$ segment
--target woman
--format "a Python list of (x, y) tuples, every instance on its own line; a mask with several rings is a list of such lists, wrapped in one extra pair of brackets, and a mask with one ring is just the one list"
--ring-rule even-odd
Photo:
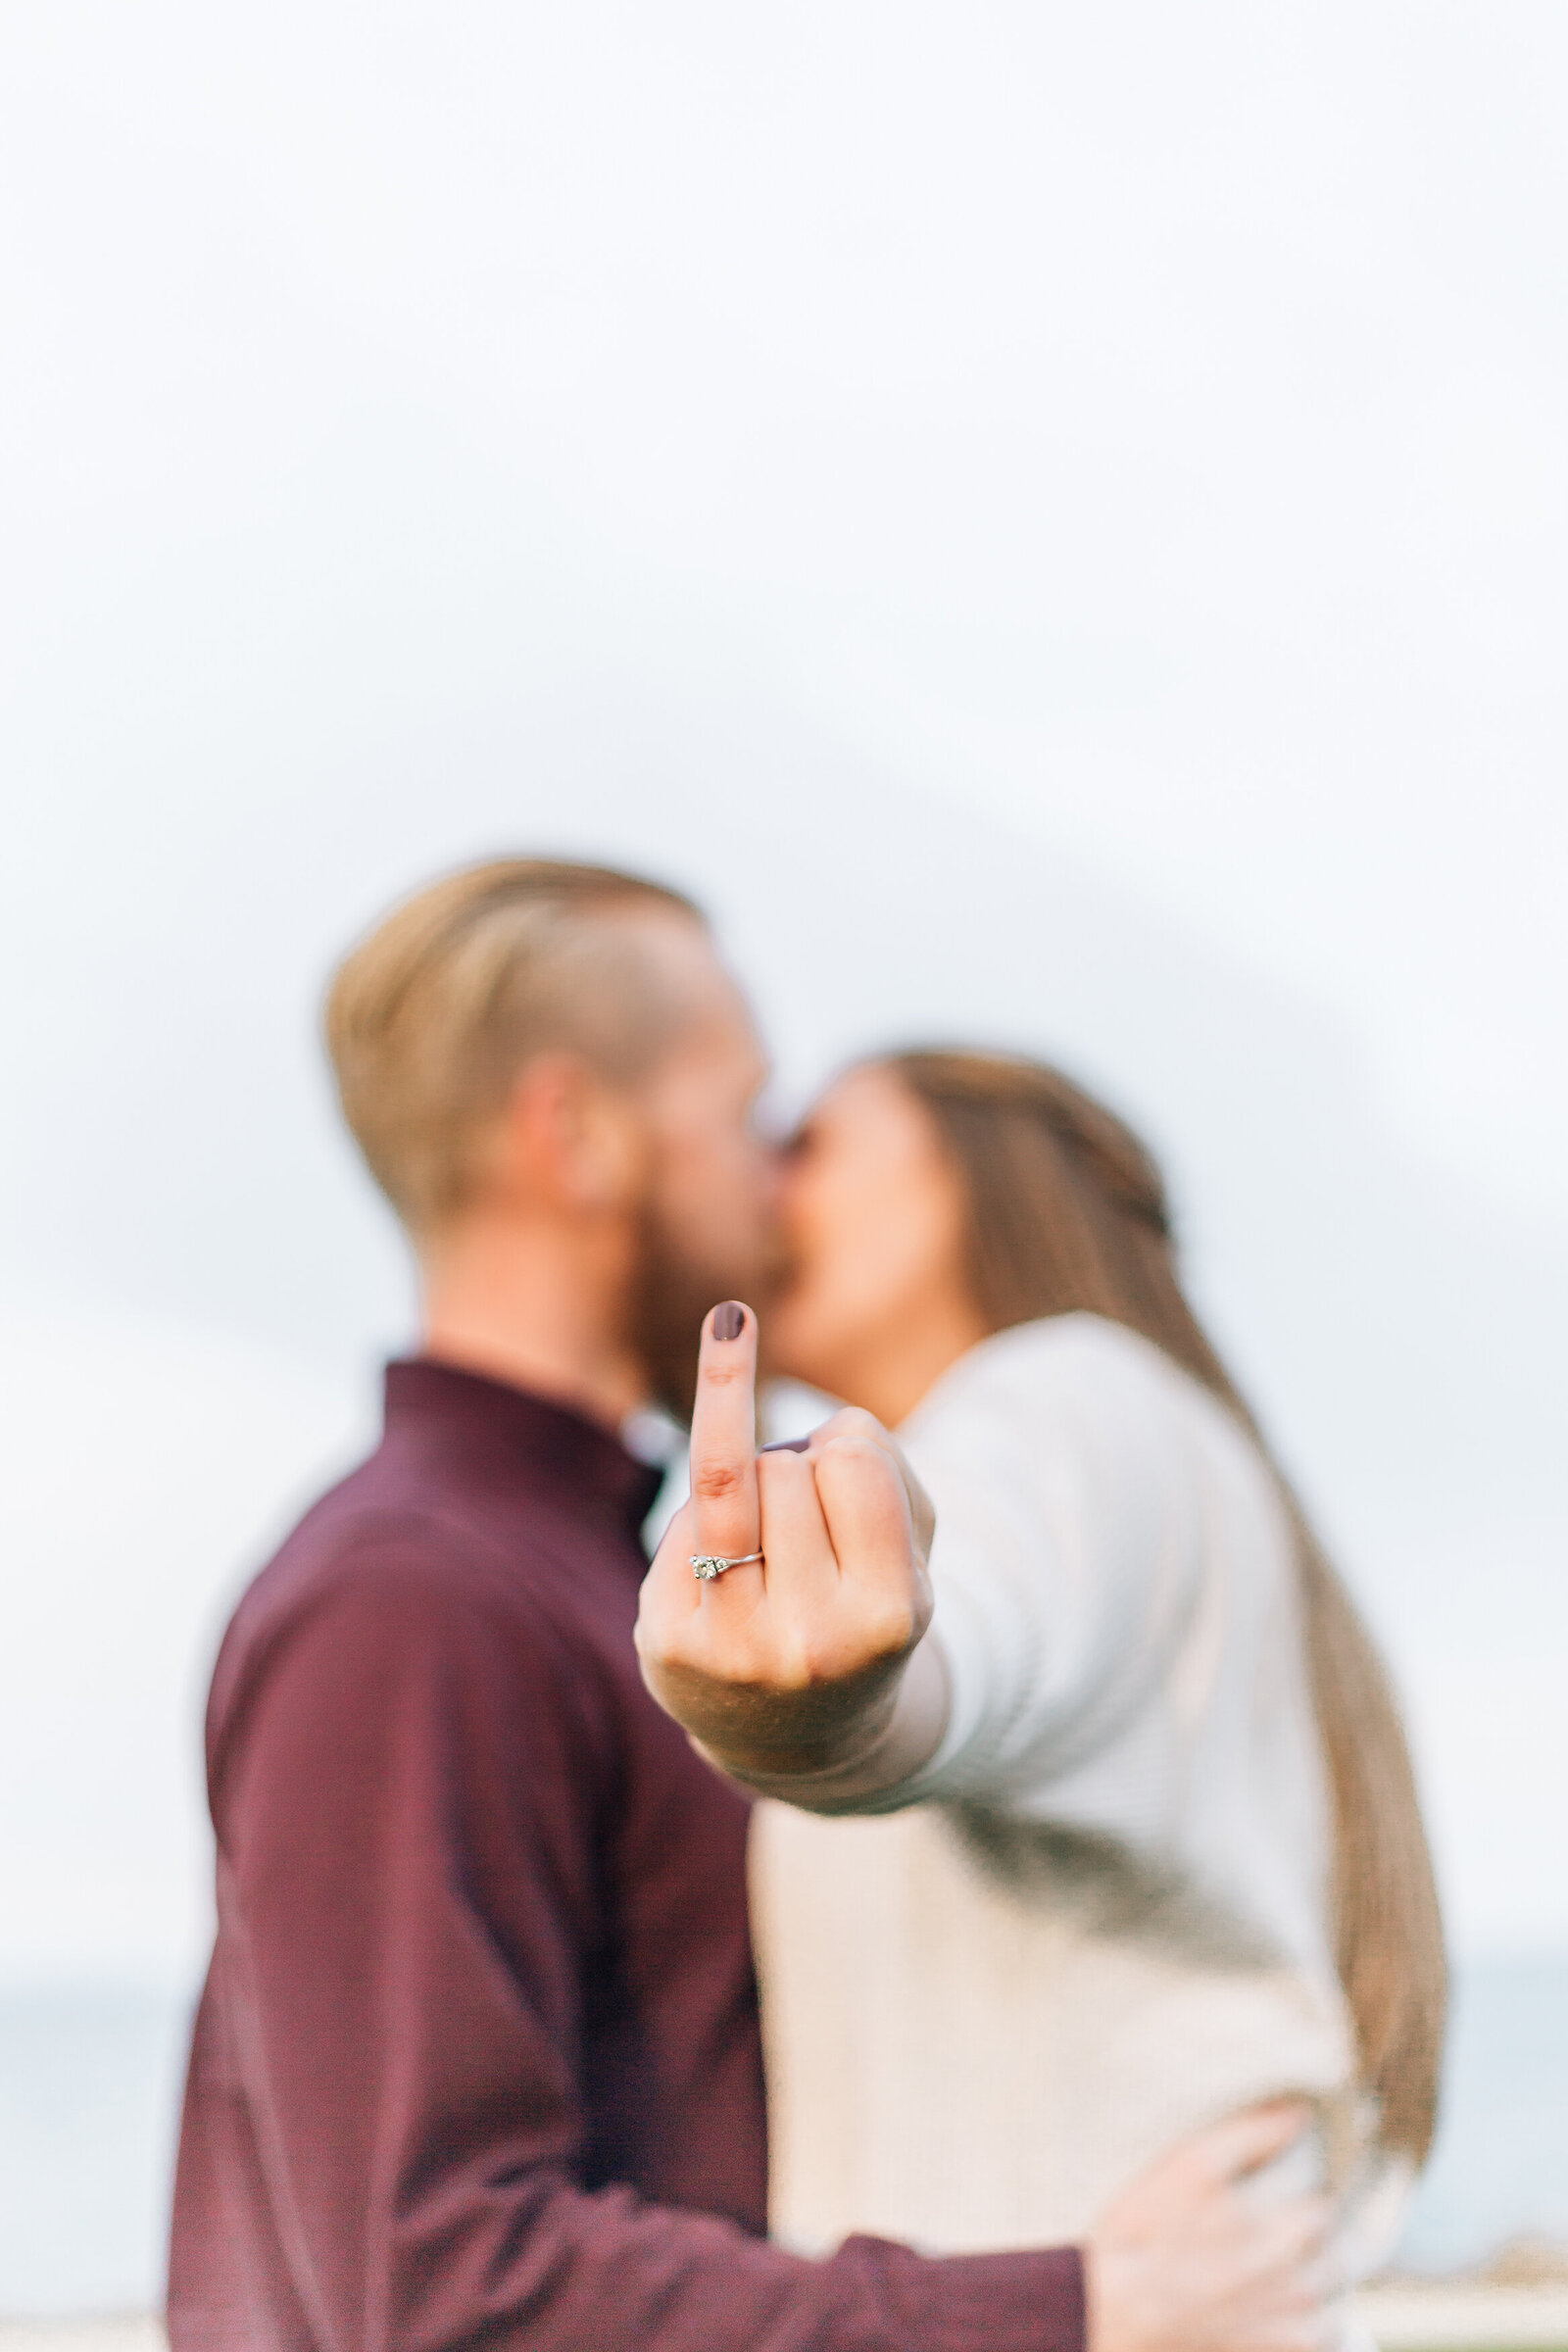
[(1346, 2271), (1359, 2277), (1385, 2255), (1431, 2135), (1446, 1986), (1439, 1917), (1403, 1733), (1372, 1644), (1179, 1288), (1158, 1170), (1122, 1123), (1050, 1068), (994, 1054), (913, 1052), (853, 1071), (826, 1094), (795, 1145), (784, 1197), (795, 1273), (769, 1323), (775, 1366), (893, 1426), (936, 1505), (934, 1643), (951, 1697), (946, 1729), (928, 1763), (884, 1786), (876, 1765), (759, 1808), (754, 1843), (755, 1910), (767, 2043), (777, 2232), (811, 2246), (862, 2228), (950, 2249), (1068, 2239), (1157, 2151), (1202, 2122), (1275, 2092), (1304, 2091), (1318, 2103), (1318, 2158), (1342, 2199)]

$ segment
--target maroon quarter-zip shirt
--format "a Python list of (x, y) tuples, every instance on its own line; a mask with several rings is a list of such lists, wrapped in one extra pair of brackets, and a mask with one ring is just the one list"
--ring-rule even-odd
[(191, 2049), (174, 2204), (168, 2322), (175, 2352), (432, 2352), (470, 2345), (574, 2352), (1082, 2352), (1082, 2290), (1076, 2256), (1058, 2251), (935, 2259), (865, 2237), (815, 2263), (765, 2242), (764, 2104), (744, 1881), (745, 1808), (643, 1691), (631, 1639), (644, 1559), (637, 1534), (659, 1481), (607, 1432), (570, 1411), (480, 1376), (417, 1360), (389, 1368), (385, 1437), (373, 1456), (312, 1510), (242, 1599), (218, 1658), (208, 1717), (208, 1780), (218, 1845), (218, 1935)]

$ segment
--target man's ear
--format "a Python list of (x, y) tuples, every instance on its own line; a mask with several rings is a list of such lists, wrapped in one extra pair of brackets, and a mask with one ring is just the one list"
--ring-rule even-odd
[(504, 1114), (497, 1172), (510, 1192), (561, 1212), (586, 1214), (615, 1209), (629, 1202), (638, 1192), (645, 1150), (643, 1129), (628, 1099), (576, 1054), (560, 1053), (538, 1055), (517, 1078)]

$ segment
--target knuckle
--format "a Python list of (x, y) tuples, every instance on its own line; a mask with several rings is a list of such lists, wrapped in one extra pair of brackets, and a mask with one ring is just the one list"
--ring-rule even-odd
[(903, 1600), (889, 1600), (867, 1613), (864, 1631), (865, 1647), (870, 1658), (880, 1660), (899, 1656), (911, 1646), (918, 1631), (913, 1609)]
[(859, 1627), (850, 1636), (843, 1629), (824, 1626), (808, 1617), (799, 1617), (780, 1626), (769, 1651), (768, 1671), (774, 1690), (798, 1696), (841, 1683), (848, 1673), (859, 1670), (870, 1661)]
[(638, 1656), (644, 1665), (657, 1669), (666, 1669), (684, 1663), (682, 1645), (667, 1628), (650, 1626), (640, 1621), (634, 1631), (634, 1644)]
[(729, 1690), (743, 1691), (752, 1698), (769, 1698), (796, 1694), (812, 1687), (808, 1662), (787, 1642), (773, 1642), (761, 1649), (748, 1642), (737, 1646), (725, 1659), (722, 1678)]
[(815, 1644), (806, 1635), (786, 1639), (780, 1643), (771, 1662), (773, 1686), (781, 1693), (797, 1694), (812, 1690), (825, 1678), (824, 1661)]
[(884, 1449), (871, 1439), (856, 1432), (846, 1432), (832, 1437), (821, 1450), (824, 1461), (861, 1469), (883, 1465), (887, 1459)]
[(691, 1482), (693, 1496), (704, 1501), (720, 1501), (732, 1498), (743, 1491), (751, 1464), (719, 1458), (710, 1458), (692, 1465)]
[(848, 1406), (843, 1409), (834, 1427), (842, 1429), (844, 1433), (864, 1437), (873, 1437), (881, 1434), (881, 1425), (870, 1413), (862, 1408)]

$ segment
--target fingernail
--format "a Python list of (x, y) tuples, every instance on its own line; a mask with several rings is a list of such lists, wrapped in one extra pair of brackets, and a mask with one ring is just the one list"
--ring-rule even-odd
[(762, 1452), (781, 1450), (789, 1450), (799, 1453), (803, 1453), (808, 1450), (810, 1443), (809, 1437), (803, 1437), (791, 1440), (773, 1442), (760, 1449)]
[(714, 1338), (719, 1341), (729, 1342), (739, 1338), (745, 1329), (745, 1310), (738, 1302), (728, 1301), (715, 1308), (712, 1317), (712, 1329)]

